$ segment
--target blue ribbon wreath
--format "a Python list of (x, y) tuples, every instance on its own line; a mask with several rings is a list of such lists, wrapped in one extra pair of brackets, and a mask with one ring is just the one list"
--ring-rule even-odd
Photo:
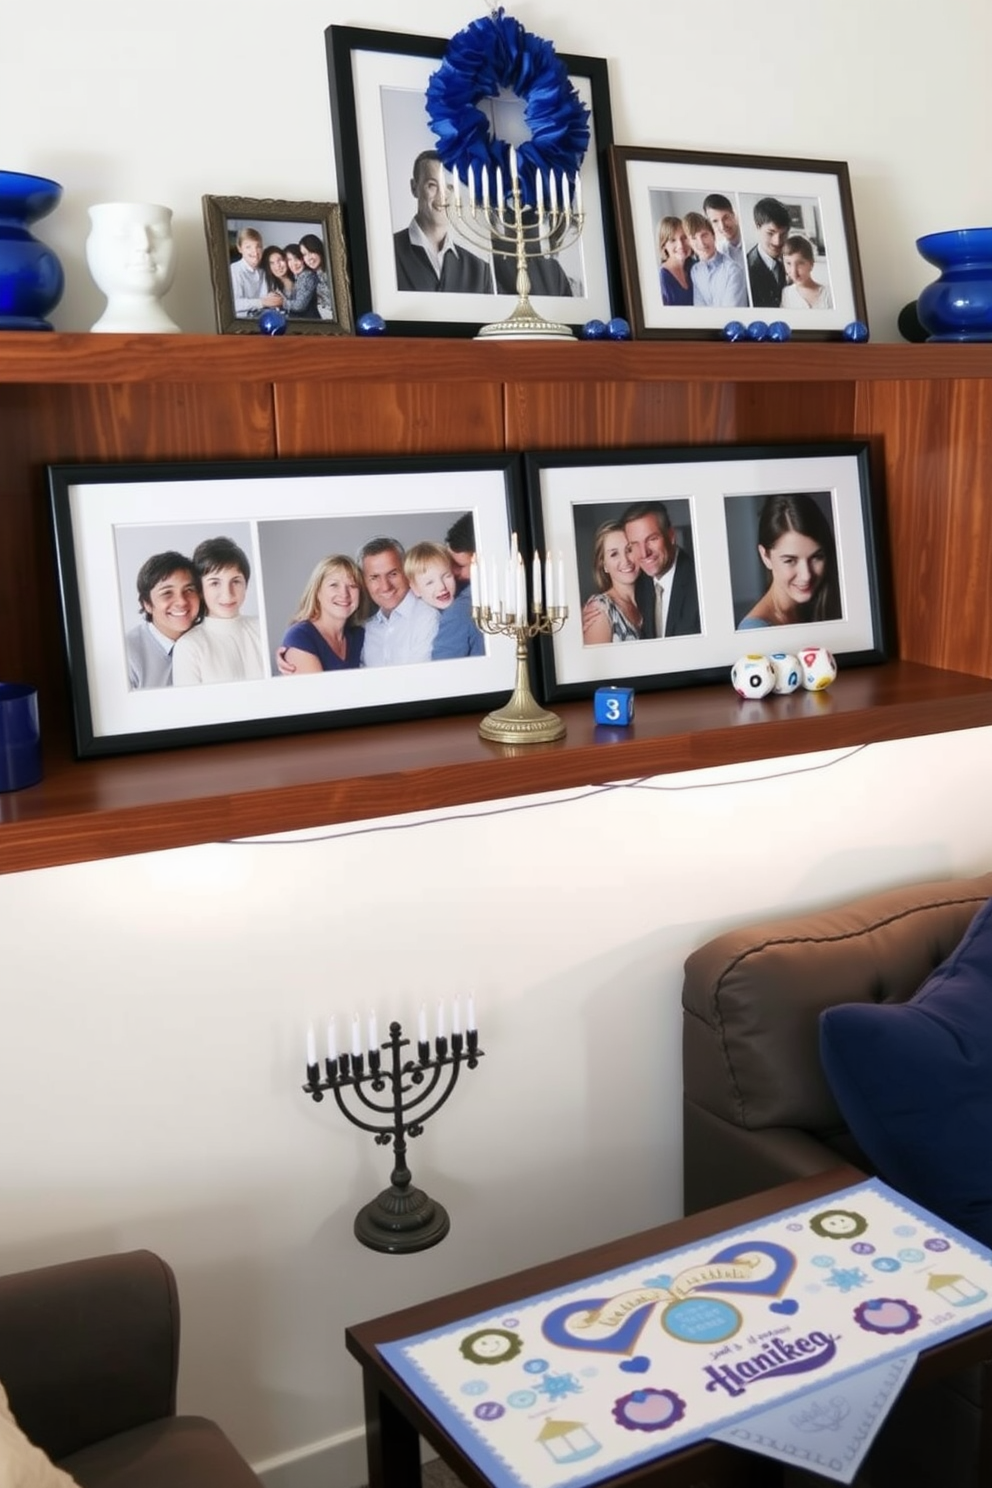
[(497, 165), (509, 181), (509, 144), (490, 135), (490, 122), (477, 105), (480, 100), (496, 97), (505, 89), (522, 99), (530, 138), (516, 148), (522, 199), (534, 205), (534, 171), (565, 173), (570, 179), (577, 173), (590, 142), (589, 112), (571, 82), (564, 62), (557, 56), (551, 43), (529, 32), (499, 6), (490, 16), (476, 20), (452, 38), (438, 70), (430, 78), (426, 93), (427, 114), (443, 165), (466, 181), (469, 164), (473, 166), (477, 182), (485, 165), (493, 182)]

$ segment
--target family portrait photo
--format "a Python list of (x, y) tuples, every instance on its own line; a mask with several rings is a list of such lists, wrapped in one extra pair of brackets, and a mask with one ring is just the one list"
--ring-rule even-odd
[(618, 220), (625, 287), (636, 335), (718, 335), (729, 322), (783, 322), (791, 335), (815, 339), (841, 335), (846, 324), (866, 316), (847, 167), (843, 163), (754, 159), (614, 146), (610, 153), (611, 178)]
[(660, 292), (663, 306), (735, 308), (751, 307), (771, 311), (833, 309), (828, 262), (822, 234), (820, 203), (814, 198), (780, 198), (745, 193), (682, 189), (649, 192), (654, 242), (657, 248)]
[(513, 645), (504, 637), (482, 635), (471, 613), (470, 569), (479, 540), (497, 561), (509, 553), (511, 512), (515, 507), (513, 461), (507, 457), (441, 457), (423, 460), (326, 462), (317, 474), (313, 462), (249, 462), (243, 466), (132, 467), (53, 468), (50, 476), (64, 594), (64, 621), (81, 747), (98, 752), (275, 732), (462, 710), (513, 686)]
[(864, 442), (821, 445), (684, 447), (651, 450), (529, 453), (524, 457), (527, 503), (536, 544), (564, 554), (569, 620), (559, 633), (539, 640), (542, 688), (546, 702), (590, 696), (597, 686), (623, 684), (647, 690), (725, 680), (734, 661), (746, 651), (786, 650), (812, 644), (824, 645), (846, 666), (883, 661), (886, 647), (886, 565), (876, 537), (877, 512)]
[(219, 331), (259, 331), (259, 318), (269, 309), (285, 316), (287, 333), (340, 334), (353, 330), (345, 253), (339, 208), (330, 204), (282, 202), (205, 196), (202, 201)]

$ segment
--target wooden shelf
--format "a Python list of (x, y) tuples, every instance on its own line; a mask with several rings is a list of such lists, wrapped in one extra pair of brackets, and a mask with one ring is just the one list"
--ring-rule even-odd
[(424, 378), (433, 383), (574, 381), (578, 382), (767, 383), (992, 378), (992, 343), (971, 345), (883, 343), (857, 345), (844, 342), (730, 345), (723, 342), (677, 341), (538, 343), (486, 342), (457, 338), (264, 337), (260, 335), (162, 335), (4, 332), (0, 338), (0, 384), (125, 384), (148, 382), (201, 384), (240, 382), (278, 383), (292, 379), (323, 383)]
[[(389, 815), (992, 723), (992, 610), (987, 601), (992, 535), (984, 510), (992, 457), (992, 345), (817, 342), (733, 346), (721, 341), (494, 343), (457, 338), (34, 334), (0, 332), (0, 678), (39, 686), (45, 771), (41, 786), (0, 798), (0, 872)], [(829, 692), (741, 705), (727, 685), (638, 695), (635, 727), (612, 733), (594, 728), (589, 703), (565, 706), (566, 741), (507, 753), (477, 738), (477, 717), (467, 716), (78, 763), (71, 757), (58, 598), (45, 480), (46, 464), (456, 454), (534, 449), (628, 449), (669, 445), (776, 444), (867, 439), (886, 511), (896, 663), (843, 673)]]
[(992, 724), (992, 681), (904, 662), (843, 672), (829, 691), (742, 703), (727, 685), (637, 695), (635, 721), (631, 729), (604, 729), (593, 724), (591, 702), (557, 707), (567, 724), (567, 738), (556, 744), (510, 749), (481, 741), (472, 715), (77, 763), (46, 741), (43, 782), (35, 788), (0, 796), (0, 873), (220, 840), (286, 831), (755, 760)]

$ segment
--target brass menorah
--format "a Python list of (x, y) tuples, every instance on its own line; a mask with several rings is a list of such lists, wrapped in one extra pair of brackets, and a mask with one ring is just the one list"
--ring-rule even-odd
[(482, 326), (477, 336), (486, 338), (535, 339), (575, 338), (571, 327), (541, 317), (530, 301), (532, 286), (528, 263), (539, 257), (556, 257), (579, 240), (585, 221), (579, 172), (570, 180), (564, 172), (547, 171), (547, 184), (539, 168), (534, 175), (534, 205), (525, 200), (515, 147), (509, 147), (510, 191), (505, 194), (502, 167), (496, 167), (492, 196), (488, 166), (482, 166), (477, 194), (474, 166), (469, 166), (464, 186), (455, 170), (450, 191), (446, 193), (445, 208), (451, 227), (471, 246), (483, 252), (515, 259), (517, 304), (507, 319)]
[(473, 561), (470, 572), (473, 621), (485, 634), (512, 637), (516, 640), (516, 675), (514, 691), (506, 705), (487, 714), (478, 727), (480, 736), (494, 742), (517, 745), (553, 742), (565, 736), (566, 726), (558, 715), (541, 707), (533, 696), (529, 679), (528, 642), (541, 635), (553, 635), (562, 628), (569, 614), (564, 602), (564, 575), (561, 563), (556, 588), (549, 554), (546, 567), (546, 578), (542, 586), (540, 557), (534, 554), (532, 594), (528, 602), (525, 568), (513, 533), (513, 544), (502, 586), (494, 563), (491, 581), (493, 593), (489, 595), (484, 566)]

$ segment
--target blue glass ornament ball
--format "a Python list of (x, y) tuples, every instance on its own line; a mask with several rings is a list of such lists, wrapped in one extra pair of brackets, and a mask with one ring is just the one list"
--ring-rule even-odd
[(774, 342), (783, 342), (787, 341), (791, 338), (792, 330), (788, 323), (781, 321), (774, 321), (768, 325), (768, 339)]
[(386, 323), (382, 316), (374, 312), (366, 312), (358, 317), (356, 328), (359, 335), (366, 336), (376, 336), (384, 334), (386, 330)]
[(736, 342), (745, 339), (747, 333), (747, 329), (743, 323), (737, 320), (733, 320), (725, 325), (722, 332), (724, 339), (731, 342)]
[(631, 340), (631, 329), (628, 321), (621, 317), (614, 317), (607, 323), (605, 333), (607, 339), (616, 340)]
[(853, 321), (845, 326), (842, 333), (845, 339), (854, 342), (866, 342), (869, 338), (869, 333), (867, 325), (860, 321)]
[(746, 329), (746, 335), (747, 339), (760, 342), (766, 340), (769, 334), (769, 327), (763, 320), (756, 320), (749, 323)]
[(261, 312), (258, 318), (258, 328), (260, 333), (271, 336), (277, 336), (285, 333), (287, 326), (287, 316), (277, 308), (267, 308)]
[(585, 323), (581, 330), (581, 339), (596, 340), (602, 339), (606, 336), (607, 328), (606, 323), (599, 319), (591, 319)]

